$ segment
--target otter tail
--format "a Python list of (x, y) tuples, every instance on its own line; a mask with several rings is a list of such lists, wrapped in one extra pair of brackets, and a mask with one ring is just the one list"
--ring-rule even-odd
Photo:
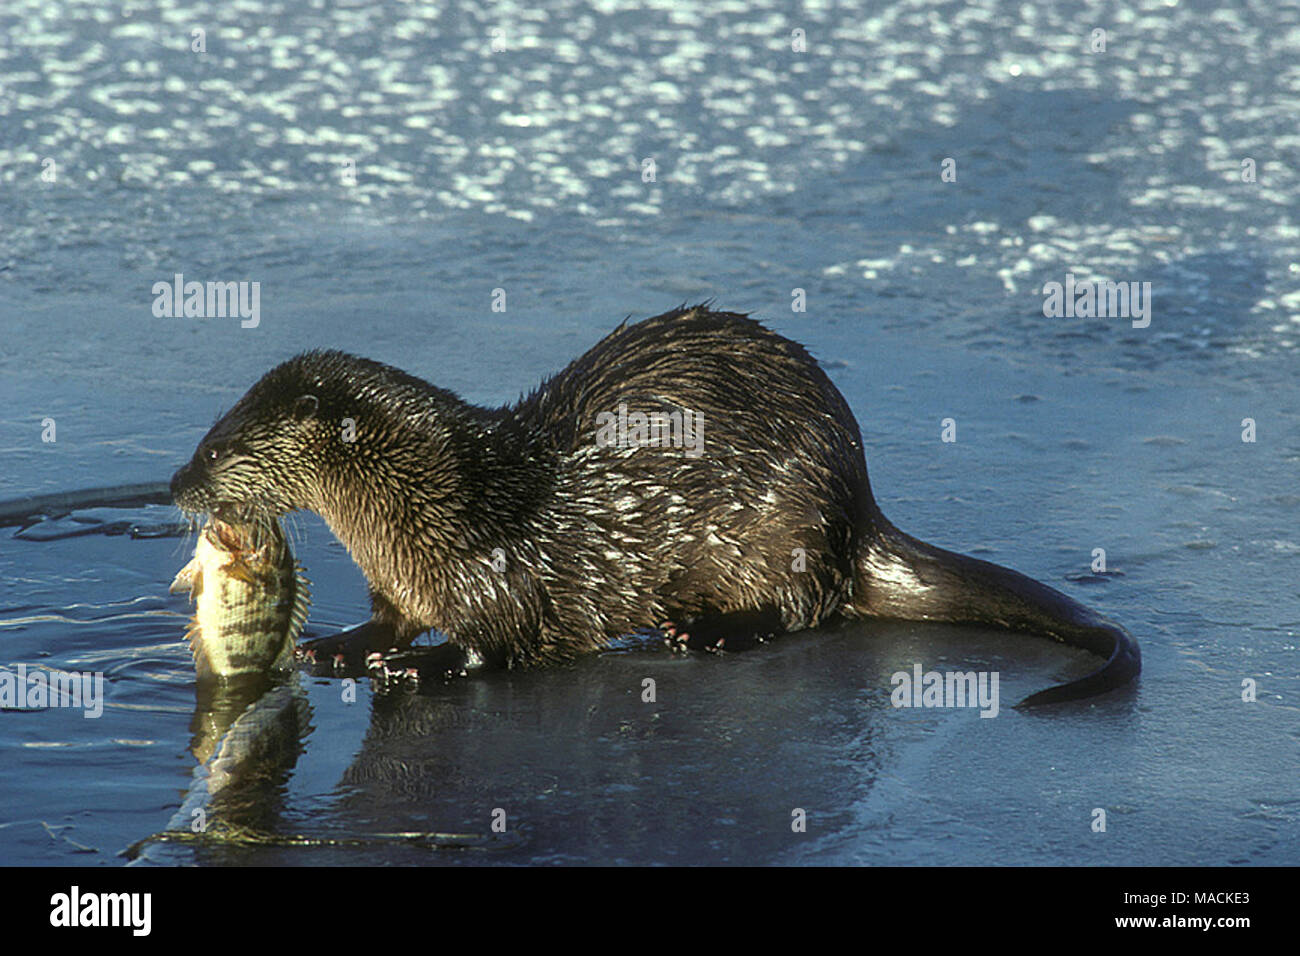
[(1105, 659), (1105, 665), (1083, 678), (1034, 693), (1016, 706), (1025, 707), (1089, 697), (1127, 684), (1141, 672), (1141, 655), (1137, 643), (1125, 630), (1058, 591), (1008, 568), (945, 550), (916, 540), (879, 518), (881, 534), (873, 536), (858, 556), (854, 611), (861, 616), (987, 625), (1048, 636), (1071, 646), (1082, 647)]

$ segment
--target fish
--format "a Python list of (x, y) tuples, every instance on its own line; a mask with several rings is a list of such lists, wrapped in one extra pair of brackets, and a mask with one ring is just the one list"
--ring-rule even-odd
[(288, 783), (313, 731), (313, 709), (300, 674), (296, 672), (197, 684), (191, 751), (199, 764), (191, 772), (190, 784), (165, 829), (133, 843), (119, 853), (133, 866), (248, 862), (245, 857), (204, 855), (186, 858), (164, 849), (158, 844), (185, 844), (209, 850), (252, 847), (420, 847), (432, 850), (509, 851), (528, 842), (526, 826), (502, 833), (428, 831), (302, 832), (289, 829), (283, 819)]
[(191, 750), (197, 762), (184, 798), (164, 830), (137, 842), (121, 852), (134, 864), (176, 865), (176, 859), (152, 844), (183, 842), (216, 845), (255, 845), (273, 841), (286, 786), (311, 731), (311, 705), (297, 673), (260, 675), (197, 684)]
[(234, 523), (211, 517), (199, 534), (194, 556), (177, 574), (169, 589), (172, 594), (188, 591), (196, 606), (187, 635), (199, 682), (289, 670), (296, 641), (305, 624), (310, 600), (310, 583), (294, 559), (278, 522)]

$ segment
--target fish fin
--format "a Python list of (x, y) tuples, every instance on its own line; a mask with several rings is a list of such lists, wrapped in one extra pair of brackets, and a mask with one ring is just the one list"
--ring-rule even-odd
[(211, 678), (213, 673), (207, 652), (202, 630), (197, 619), (193, 619), (185, 635), (195, 667), (196, 679), (203, 681)]
[(169, 588), (169, 593), (190, 592), (191, 596), (196, 597), (201, 589), (202, 568), (198, 558), (193, 558), (177, 573)]
[(201, 629), (196, 619), (192, 620), (189, 627), (185, 633), (184, 638), (187, 642), (193, 656), (197, 658), (202, 646), (202, 638)]
[(223, 567), (228, 576), (233, 579), (251, 585), (256, 585), (262, 582), (245, 562), (237, 558), (233, 558)]

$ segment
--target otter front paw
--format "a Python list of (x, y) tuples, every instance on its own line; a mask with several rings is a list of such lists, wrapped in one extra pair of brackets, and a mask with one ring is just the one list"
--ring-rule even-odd
[(400, 689), (414, 689), (422, 682), (437, 680), (445, 681), (465, 676), (485, 666), (481, 657), (449, 643), (432, 646), (419, 646), (400, 650), (395, 648), (383, 653), (371, 653), (366, 661), (367, 672), (377, 693)]
[(391, 646), (394, 642), (391, 628), (371, 620), (335, 634), (306, 641), (296, 646), (294, 650), (295, 660), (306, 666), (314, 676), (342, 676), (357, 677), (365, 674), (365, 656), (372, 648)]

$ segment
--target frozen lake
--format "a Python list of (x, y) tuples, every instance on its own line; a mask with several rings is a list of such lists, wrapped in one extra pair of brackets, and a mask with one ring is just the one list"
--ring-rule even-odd
[[(1090, 702), (1020, 714), (1009, 703), (1091, 666), (1087, 655), (1030, 637), (934, 625), (883, 623), (788, 636), (743, 654), (675, 656), (647, 641), (544, 672), (497, 674), (390, 696), (302, 675), (309, 722), (265, 805), (271, 831), (343, 839), (383, 832), (485, 833), (497, 808), (521, 840), (491, 849), (435, 849), (364, 840), (326, 848), (153, 846), (153, 862), (259, 863), (1299, 864), (1300, 602), (1297, 592), (1300, 427), (1299, 10), (1266, 3), (1143, 2), (1132, 7), (896, 2), (862, 11), (774, 2), (614, 4), (556, 0), (543, 13), (512, 3), (342, 5), (312, 2), (154, 5), (11, 0), (0, 13), (0, 498), (170, 478), (214, 420), (272, 365), (307, 347), (337, 347), (393, 364), (484, 405), (513, 401), (622, 321), (712, 297), (809, 346), (859, 416), (876, 500), (896, 525), (926, 541), (1019, 569), (1123, 623), (1144, 650), (1141, 684)], [(0, 863), (119, 866), (118, 850), (165, 827), (190, 790), (198, 722), (183, 599), (166, 593), (193, 540), (94, 534), (68, 538), (0, 528), (0, 666), (103, 672), (104, 715), (61, 709), (0, 713)], [(295, 552), (313, 580), (310, 637), (366, 618), (365, 580), (319, 519), (292, 519)], [(924, 667), (1000, 672), (1004, 707), (992, 721), (972, 711), (891, 708), (891, 673)], [(192, 280), (259, 282), (259, 322), (155, 316), (153, 287), (179, 273)], [(1075, 280), (1149, 283), (1150, 320), (1044, 315), (1044, 285)], [(170, 521), (171, 508), (90, 511), (83, 519)], [(943, 419), (955, 419), (957, 442), (939, 440)], [(807, 811), (807, 833), (791, 832), (794, 809)], [(1089, 568), (1099, 547), (1109, 574)]]

